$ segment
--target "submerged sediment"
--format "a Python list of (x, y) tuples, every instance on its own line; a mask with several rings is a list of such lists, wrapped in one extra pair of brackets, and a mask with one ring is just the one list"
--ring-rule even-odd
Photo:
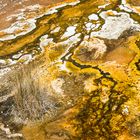
[(10, 139), (45, 140), (98, 140), (140, 140), (139, 115), (140, 110), (139, 106), (140, 86), (140, 27), (139, 6), (136, 1), (112, 0), (107, 1), (101, 0), (82, 0), (78, 1), (65, 2), (52, 7), (39, 7), (37, 14), (30, 14), (22, 13), (22, 18), (17, 17), (19, 20), (10, 27), (0, 32), (0, 80), (1, 78), (0, 87), (0, 137), (4, 139), (12, 138)]

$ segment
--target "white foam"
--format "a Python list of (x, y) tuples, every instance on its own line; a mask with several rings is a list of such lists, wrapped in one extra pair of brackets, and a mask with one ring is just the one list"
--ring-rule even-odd
[(55, 29), (51, 31), (51, 33), (55, 33), (59, 32), (60, 28), (61, 27), (56, 27)]
[(90, 27), (94, 24), (90, 23), (86, 23), (86, 27), (88, 28), (92, 28)]
[(68, 5), (69, 5), (73, 6), (78, 4), (79, 2), (80, 4), (80, 0), (77, 0), (77, 1), (69, 3)]
[(86, 30), (88, 31), (94, 28), (96, 25), (91, 23), (86, 23)]
[(66, 30), (66, 31), (61, 38), (62, 39), (67, 38), (65, 37), (69, 37), (75, 34), (76, 32), (75, 31), (76, 27), (74, 26), (69, 26)]
[(126, 0), (121, 0), (121, 1), (123, 5), (127, 4)]
[(62, 43), (70, 46), (71, 48), (71, 44), (72, 45), (78, 42), (79, 41), (80, 41), (79, 35), (80, 37), (81, 33), (77, 33), (79, 34), (76, 34), (73, 36), (67, 39), (66, 41), (62, 42)]
[(122, 5), (119, 6), (120, 9), (125, 11), (128, 12), (133, 12), (133, 10), (126, 6)]
[[(128, 3), (127, 2), (126, 0), (122, 0), (120, 7), (119, 5), (120, 9), (121, 9), (128, 12), (134, 12), (140, 15), (140, 12)], [(136, 7), (138, 7), (137, 5)]]
[(58, 65), (60, 70), (63, 71), (69, 72), (70, 70), (67, 68), (66, 63), (66, 62), (63, 63)]
[(20, 62), (20, 61), (24, 63), (24, 64), (28, 64), (30, 61), (31, 59), (32, 61), (32, 55), (30, 54), (26, 54), (21, 57), (20, 58), (19, 60), (18, 58), (18, 62)]
[[(17, 22), (13, 24), (8, 28), (1, 31), (7, 33), (7, 35), (3, 37), (0, 38), (0, 42), (1, 41), (7, 40), (14, 39), (19, 36), (24, 35), (30, 32), (34, 29), (36, 28), (35, 22), (37, 21), (34, 19), (29, 19), (29, 20), (22, 22), (17, 21)], [(22, 31), (16, 34), (14, 34), (17, 30), (21, 30)], [(25, 25), (26, 25), (30, 26), (26, 29), (23, 29)]]
[(103, 12), (99, 15), (105, 20), (105, 24), (103, 25), (101, 30), (96, 32), (92, 32), (91, 35), (91, 36), (95, 36), (105, 38), (112, 39), (116, 39), (126, 30), (131, 29), (129, 28), (133, 27), (137, 30), (140, 30), (140, 26), (137, 24), (135, 24), (135, 21), (130, 18), (129, 14), (122, 12), (118, 13), (115, 11), (110, 10), (113, 12), (114, 12), (115, 16), (108, 16), (106, 12)]
[(89, 20), (98, 20), (99, 18), (96, 14), (92, 14), (88, 16)]
[(105, 4), (97, 7), (100, 9), (102, 9), (109, 5), (110, 4)]
[(40, 46), (42, 49), (46, 46), (51, 42), (53, 41), (53, 38), (48, 38), (48, 35), (45, 35), (41, 37), (40, 40)]
[[(58, 9), (68, 5), (72, 5), (72, 6), (77, 4), (81, 1), (78, 0), (74, 2), (67, 2), (61, 5), (56, 6), (51, 8), (46, 12), (37, 16), (36, 17), (25, 20), (24, 24), (25, 23), (29, 22), (28, 23), (30, 26), (31, 27), (27, 30), (20, 33), (16, 35), (14, 35), (14, 33), (15, 30), (18, 29), (22, 28), (23, 25), (20, 25), (19, 28), (14, 25), (18, 24), (22, 24), (20, 23), (22, 22), (18, 21), (13, 24), (8, 28), (4, 30), (1, 30), (8, 33), (13, 33), (13, 34), (10, 34), (0, 38), (0, 42), (1, 41), (7, 40), (14, 39), (19, 36), (22, 35), (24, 35), (30, 32), (35, 28), (36, 28), (35, 22), (37, 21), (35, 20), (43, 16), (44, 15), (54, 14), (54, 13), (58, 12)], [(14, 17), (17, 17), (17, 20), (25, 19), (24, 15), (25, 17), (25, 14), (23, 12), (27, 10), (25, 9), (30, 9), (31, 11), (36, 10), (41, 8), (42, 6), (38, 4), (33, 5), (29, 6), (24, 9), (20, 10), (22, 11), (22, 13), (18, 14), (14, 14), (11, 16), (7, 18), (7, 20), (11, 20), (13, 16)]]

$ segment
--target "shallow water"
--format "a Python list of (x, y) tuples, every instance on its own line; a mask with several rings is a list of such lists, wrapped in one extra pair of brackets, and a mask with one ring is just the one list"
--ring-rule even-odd
[(139, 43), (140, 39), (140, 8), (139, 3), (133, 0), (128, 1), (122, 0), (123, 1), (113, 0), (108, 1), (100, 0), (82, 0), (80, 1), (69, 1), (49, 6), (45, 5), (55, 2), (45, 3), (39, 0), (39, 5), (31, 5), (37, 4), (36, 0), (28, 4), (20, 12), (14, 13), (14, 20), (9, 28), (1, 27), (0, 36), (0, 102), (1, 106), (0, 111), (1, 126), (0, 135), (4, 140), (9, 138), (13, 139), (42, 140), (95, 140), (136, 140), (140, 139), (139, 117), (140, 71), (140, 47)]

